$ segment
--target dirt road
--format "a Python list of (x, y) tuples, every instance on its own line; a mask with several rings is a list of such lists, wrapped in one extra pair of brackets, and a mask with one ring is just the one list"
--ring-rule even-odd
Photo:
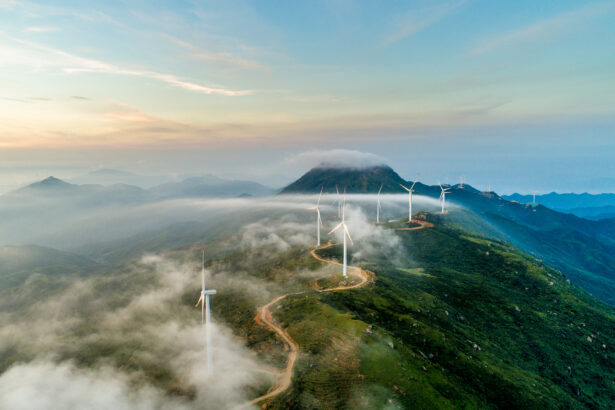
[[(253, 405), (272, 398), (284, 392), (291, 386), (294, 367), (298, 356), (299, 348), (298, 344), (290, 336), (287, 331), (274, 321), (271, 312), (271, 307), (290, 295), (296, 295), (306, 293), (309, 291), (300, 292), (281, 295), (271, 301), (258, 309), (255, 321), (259, 324), (268, 328), (280, 336), (285, 343), (286, 349), (290, 351), (285, 368), (276, 382), (266, 394), (252, 400), (248, 403)], [(338, 286), (326, 289), (316, 289), (320, 292), (326, 292), (341, 291), (362, 288), (375, 280), (375, 276), (372, 272), (364, 270), (356, 266), (348, 266), (348, 270), (351, 275), (361, 278), (359, 282), (353, 284)], [(316, 253), (319, 250), (329, 248), (333, 246), (332, 242), (328, 242), (327, 244), (311, 251), (311, 255), (317, 260), (323, 263), (332, 264), (342, 266), (340, 262), (323, 258)], [(433, 227), (433, 224), (425, 221), (416, 220), (415, 222), (421, 225), (417, 227), (405, 228), (394, 228), (394, 230), (416, 230)]]

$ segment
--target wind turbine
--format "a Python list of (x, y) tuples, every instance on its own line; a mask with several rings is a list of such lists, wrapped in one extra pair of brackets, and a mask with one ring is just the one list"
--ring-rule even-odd
[(415, 180), (412, 185), (411, 188), (407, 188), (406, 186), (400, 184), (401, 187), (408, 191), (409, 195), (409, 217), (408, 219), (410, 223), (412, 220), (412, 197), (413, 189), (417, 181)]
[(339, 189), (336, 183), (336, 198), (333, 203), (334, 204), (338, 203), (337, 204), (338, 213), (337, 216), (339, 219), (341, 216), (341, 205)]
[(200, 297), (195, 306), (195, 307), (202, 303), (202, 322), (205, 326), (206, 334), (207, 365), (208, 374), (211, 375), (213, 372), (213, 358), (212, 356), (213, 352), (211, 346), (211, 320), (210, 309), (209, 296), (216, 294), (216, 290), (206, 290), (205, 285), (204, 249), (203, 251), (202, 258), (202, 289)]
[(311, 208), (306, 208), (309, 210), (316, 210), (317, 216), (317, 246), (321, 246), (320, 229), (322, 222), (321, 217), (319, 209), (319, 205), (324, 187), (321, 187), (321, 189), (316, 206)]
[(379, 224), (380, 222), (380, 214), (381, 208), (380, 197), (381, 191), (383, 187), (383, 184), (381, 184), (381, 186), (378, 192), (377, 199), (376, 219), (376, 223)]
[(439, 182), (439, 185), (441, 189), (441, 196), (440, 196), (442, 207), (442, 213), (446, 212), (445, 211), (445, 207), (446, 193), (451, 191), (450, 190), (449, 188), (443, 188), (441, 184)]
[(342, 220), (340, 224), (339, 224), (333, 229), (328, 233), (331, 234), (340, 228), (343, 228), (343, 274), (344, 278), (348, 278), (347, 271), (347, 237), (352, 246), (353, 242), (350, 236), (349, 232), (345, 223), (345, 207), (346, 193), (344, 189), (344, 199), (342, 209)]

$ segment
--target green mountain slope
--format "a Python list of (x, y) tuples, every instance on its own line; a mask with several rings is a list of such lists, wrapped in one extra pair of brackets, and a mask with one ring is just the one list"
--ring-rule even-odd
[[(198, 261), (201, 253), (190, 242), (179, 248), (182, 228), (193, 242), (202, 234), (211, 269), (210, 285), (219, 291), (212, 304), (214, 320), (227, 326), (259, 357), (260, 362), (282, 370), (288, 354), (278, 336), (253, 320), (260, 306), (285, 293), (290, 295), (271, 309), (274, 318), (300, 346), (290, 388), (266, 404), (273, 408), (606, 408), (615, 401), (615, 311), (578, 288), (557, 271), (510, 246), (467, 231), (451, 221), (452, 212), (444, 217), (418, 213), (435, 227), (412, 231), (394, 231), (400, 242), (394, 253), (387, 246), (373, 242), (371, 255), (353, 259), (353, 247), (349, 259), (376, 274), (376, 281), (363, 288), (327, 293), (314, 291), (340, 283), (341, 268), (314, 260), (309, 249), (295, 246), (280, 251), (267, 244), (238, 250), (237, 227), (250, 221), (190, 229), (178, 227), (143, 241), (123, 254), (111, 246), (100, 250), (102, 255), (113, 256), (119, 265), (99, 267), (99, 274), (73, 288), (83, 292), (67, 299), (70, 320), (53, 335), (55, 343), (38, 343), (29, 349), (17, 343), (0, 350), (0, 372), (19, 361), (31, 361), (38, 354), (56, 354), (85, 368), (107, 362), (116, 368), (140, 372), (144, 381), (188, 400), (194, 399), (194, 387), (184, 381), (182, 374), (163, 352), (175, 351), (168, 340), (150, 337), (162, 331), (157, 325), (179, 322), (182, 327), (197, 324), (201, 313), (193, 306), (199, 291)], [(0, 322), (0, 330), (31, 319), (38, 305), (62, 295), (72, 285), (60, 275), (39, 275), (40, 280), (24, 282), (0, 296), (3, 310), (12, 309)], [(193, 268), (171, 269), (167, 280), (150, 265), (134, 264), (138, 248), (167, 250), (166, 259), (175, 263), (191, 263)], [(469, 211), (462, 220), (490, 234), (492, 228)], [(272, 384), (256, 378), (246, 397), (258, 397)], [(341, 248), (337, 246), (316, 252), (325, 259), (341, 259)], [(159, 308), (138, 308), (153, 295), (164, 295)], [(131, 307), (130, 326), (102, 318), (120, 317)], [(170, 278), (184, 284), (168, 294)], [(275, 218), (262, 223), (277, 226)], [(361, 248), (361, 239), (356, 239), (355, 247)], [(263, 217), (257, 213), (247, 219)]]
[(82, 256), (49, 248), (33, 245), (25, 245), (23, 246), (0, 246), (0, 278), (4, 286), (0, 286), (3, 289), (7, 286), (9, 277), (18, 278), (31, 274), (54, 275), (62, 275), (84, 273), (95, 270), (99, 267), (96, 263)]
[(62, 289), (66, 283), (75, 279), (88, 277), (100, 272), (101, 266), (94, 262), (82, 256), (50, 248), (32, 245), (22, 246), (0, 246), (0, 310), (4, 312), (18, 310), (32, 303), (33, 298), (38, 298), (40, 293), (47, 295), (54, 289)]
[[(277, 408), (300, 408), (306, 401), (312, 403), (311, 408), (358, 407), (383, 408), (387, 406), (406, 408), (608, 408), (615, 402), (615, 312), (573, 285), (557, 271), (503, 243), (489, 240), (463, 230), (442, 226), (436, 218), (434, 228), (397, 233), (407, 253), (399, 260), (374, 259), (361, 265), (377, 274), (377, 281), (369, 287), (352, 291), (314, 294), (310, 297), (298, 296), (285, 302), (275, 315), (305, 351), (299, 363), (293, 390), (275, 402)], [(340, 257), (339, 248), (320, 252), (325, 257)]]

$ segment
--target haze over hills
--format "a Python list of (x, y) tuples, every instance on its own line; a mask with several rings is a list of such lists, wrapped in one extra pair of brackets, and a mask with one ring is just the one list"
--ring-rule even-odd
[(99, 242), (134, 235), (144, 230), (159, 229), (172, 223), (206, 218), (192, 199), (254, 197), (272, 194), (274, 190), (252, 182), (225, 180), (211, 176), (189, 179), (175, 183), (168, 183), (148, 189), (143, 189), (136, 186), (123, 184), (106, 185), (88, 184), (83, 185), (71, 184), (54, 177), (50, 177), (22, 188), (0, 195), (0, 218), (4, 221), (0, 226), (0, 244), (23, 244), (32, 243), (69, 250), (87, 243)]
[(130, 172), (120, 170), (105, 168), (95, 170), (83, 175), (68, 179), (68, 182), (81, 185), (86, 184), (108, 185), (121, 184), (134, 185), (143, 188), (149, 188), (169, 181), (169, 177), (165, 176), (149, 175), (141, 175)]
[[(72, 184), (51, 176), (43, 180), (31, 184), (0, 196), (0, 200), (4, 198), (12, 198), (30, 194), (51, 196), (100, 194), (107, 197), (110, 201), (117, 200), (124, 200), (129, 198), (140, 199), (160, 199), (190, 197), (232, 197), (241, 195), (260, 196), (273, 194), (276, 190), (254, 182), (223, 179), (212, 175), (197, 177), (191, 177), (178, 182), (169, 182), (154, 186), (148, 189), (142, 189), (137, 186), (124, 183), (114, 183), (110, 185), (100, 184)], [(123, 193), (126, 197), (122, 198)]]
[(94, 262), (82, 256), (73, 253), (63, 252), (55, 249), (33, 245), (26, 245), (22, 246), (0, 246), (0, 287), (1, 291), (5, 291), (12, 287), (20, 284), (33, 275), (58, 276), (90, 274), (98, 270), (101, 266)]
[[(536, 202), (555, 210), (567, 213), (571, 213), (580, 217), (597, 220), (615, 217), (615, 194), (610, 193), (596, 194), (582, 193), (584, 194), (564, 193), (557, 193), (553, 192), (548, 194), (536, 195)], [(529, 203), (533, 201), (533, 195), (528, 195), (515, 194), (504, 196), (505, 199), (524, 203)]]
[(209, 175), (208, 176), (192, 177), (179, 182), (170, 182), (153, 187), (148, 191), (160, 198), (202, 197), (226, 197), (249, 196), (259, 196), (270, 195), (276, 192), (276, 190), (251, 181), (228, 180)]

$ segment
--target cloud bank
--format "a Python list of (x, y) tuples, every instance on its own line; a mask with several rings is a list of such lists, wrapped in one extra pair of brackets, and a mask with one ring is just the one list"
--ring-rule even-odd
[(354, 150), (338, 149), (332, 150), (313, 150), (289, 156), (284, 160), (284, 164), (296, 166), (298, 165), (311, 168), (318, 166), (325, 166), (331, 168), (364, 168), (381, 165), (385, 165), (386, 160), (379, 156), (371, 153)]

